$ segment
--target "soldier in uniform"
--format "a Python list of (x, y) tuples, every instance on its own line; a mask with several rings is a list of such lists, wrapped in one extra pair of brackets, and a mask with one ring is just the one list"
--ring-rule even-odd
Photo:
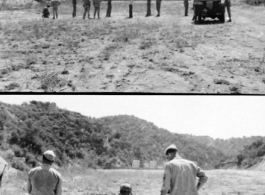
[(44, 151), (43, 156), (42, 165), (32, 169), (29, 171), (28, 175), (27, 190), (29, 194), (34, 195), (45, 195), (43, 194), (50, 195), (61, 195), (62, 193), (62, 178), (60, 173), (53, 168), (52, 169), (52, 165), (55, 161), (56, 156), (52, 150), (49, 150), (45, 152)]
[[(169, 162), (166, 163), (163, 179), (163, 183), (161, 191), (161, 195), (167, 195), (165, 194), (176, 195), (198, 195), (198, 190), (206, 183), (207, 179), (207, 178), (204, 172), (193, 162), (182, 158), (178, 155), (178, 151), (177, 147), (173, 144), (166, 148), (165, 154)], [(197, 184), (196, 177), (200, 178), (199, 179)]]
[(185, 16), (188, 16), (188, 12), (189, 4), (188, 0), (184, 0), (185, 14)]
[(60, 5), (60, 1), (58, 0), (52, 0), (51, 3), (51, 5), (53, 9), (53, 19), (55, 19), (55, 16), (58, 20), (58, 6)]
[(83, 19), (85, 19), (86, 15), (87, 12), (88, 14), (88, 19), (90, 19), (90, 11), (91, 1), (89, 0), (83, 0), (83, 4), (84, 10)]
[(73, 6), (73, 11), (72, 16), (75, 17), (76, 17), (76, 10), (77, 0), (72, 0)]
[(129, 18), (133, 18), (133, 0), (130, 0), (129, 7)]
[(120, 191), (119, 195), (132, 195), (132, 188), (130, 184), (126, 183), (122, 184), (120, 187)]
[(151, 15), (151, 0), (147, 0), (147, 12), (146, 17), (152, 16)]
[(49, 18), (50, 12), (49, 11), (49, 7), (51, 6), (47, 5), (43, 10), (42, 15), (43, 13), (42, 17), (45, 18)]
[(112, 0), (107, 0), (107, 10), (106, 17), (111, 17), (112, 4)]
[(231, 17), (231, 8), (230, 10), (231, 6), (231, 0), (225, 0), (224, 5), (225, 3), (225, 7), (227, 7), (227, 11), (229, 18), (228, 22), (232, 22)]
[(160, 12), (161, 4), (162, 0), (156, 0), (156, 4), (157, 12), (157, 14), (158, 12), (157, 17), (160, 17)]
[(94, 10), (94, 20), (96, 16), (96, 13), (98, 15), (98, 19), (100, 19), (100, 6), (101, 0), (93, 0)]

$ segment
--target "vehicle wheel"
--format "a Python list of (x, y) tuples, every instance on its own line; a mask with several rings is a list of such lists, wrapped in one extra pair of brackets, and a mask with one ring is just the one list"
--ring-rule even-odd
[(220, 19), (220, 22), (223, 23), (225, 22), (225, 14), (222, 14), (219, 19)]

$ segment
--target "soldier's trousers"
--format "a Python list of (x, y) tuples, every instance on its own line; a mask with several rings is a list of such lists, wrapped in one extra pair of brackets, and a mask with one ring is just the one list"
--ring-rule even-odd
[(227, 6), (227, 11), (229, 18), (230, 20), (231, 18), (231, 11), (230, 6)]
[(161, 2), (161, 0), (157, 0), (156, 2), (156, 6), (158, 14), (158, 16), (160, 16)]
[(107, 10), (106, 17), (111, 17), (111, 13), (112, 7), (111, 3), (108, 3)]
[(73, 11), (72, 16), (75, 17), (76, 17), (76, 4), (73, 4)]
[(85, 19), (87, 12), (88, 14), (88, 18), (90, 18), (90, 6), (85, 6), (84, 9), (83, 19)]
[(131, 3), (129, 6), (129, 18), (133, 18), (133, 5)]
[(58, 18), (58, 7), (53, 7), (53, 18)]
[(185, 16), (188, 16), (188, 9), (189, 5), (188, 1), (184, 1), (185, 12)]
[(147, 0), (147, 12), (146, 16), (151, 16), (151, 0)]

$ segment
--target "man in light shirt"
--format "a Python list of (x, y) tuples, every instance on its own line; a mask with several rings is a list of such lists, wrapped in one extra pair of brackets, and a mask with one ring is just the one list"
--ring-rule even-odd
[[(176, 146), (173, 144), (167, 148), (165, 152), (168, 160), (170, 161), (166, 163), (165, 171), (164, 172), (163, 183), (161, 191), (161, 195), (167, 195), (165, 194), (176, 195), (198, 195), (198, 190), (206, 183), (207, 179), (204, 172), (194, 163), (185, 159), (181, 158), (178, 154), (178, 150)], [(196, 177), (200, 178), (199, 179), (198, 184), (196, 181)]]
[(28, 176), (27, 190), (29, 194), (34, 195), (61, 195), (62, 193), (62, 178), (60, 173), (53, 168), (51, 167), (54, 162), (56, 157), (53, 151), (49, 150), (43, 153), (43, 163), (41, 166), (34, 168), (29, 171)]
[(60, 4), (60, 1), (58, 0), (52, 0), (51, 2), (51, 6), (53, 9), (53, 19), (57, 18), (58, 20), (58, 8)]

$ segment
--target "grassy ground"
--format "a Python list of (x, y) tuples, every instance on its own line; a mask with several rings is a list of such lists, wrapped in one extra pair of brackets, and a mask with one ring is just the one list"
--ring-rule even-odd
[[(84, 170), (76, 168), (78, 169), (66, 170), (60, 170), (64, 178), (63, 189), (63, 195), (111, 195), (118, 194), (119, 187), (124, 182), (132, 184), (134, 195), (150, 195), (159, 194), (162, 180), (163, 171), (161, 170), (153, 171), (155, 170), (102, 170), (98, 171), (94, 170)], [(226, 170), (211, 170), (206, 172), (208, 177), (208, 181), (200, 191), (200, 195), (265, 195), (265, 177), (264, 172), (254, 171)], [(18, 174), (20, 175), (6, 178), (3, 181), (2, 189), (0, 190), (1, 194), (9, 195), (14, 194), (23, 194), (27, 193), (23, 190), (26, 184), (26, 174)]]

